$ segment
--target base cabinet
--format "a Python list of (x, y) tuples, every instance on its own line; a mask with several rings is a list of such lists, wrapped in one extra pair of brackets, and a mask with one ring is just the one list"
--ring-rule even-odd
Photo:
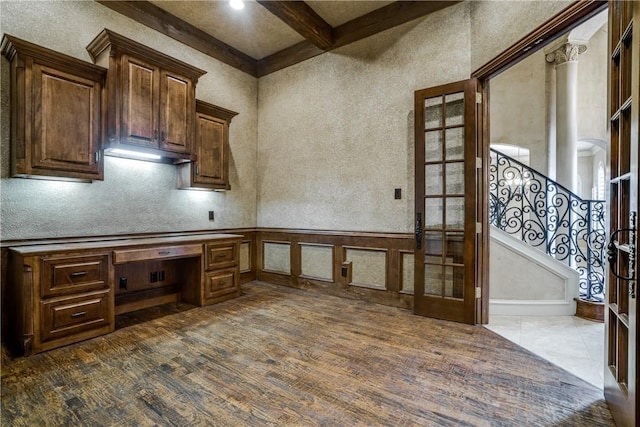
[(18, 353), (29, 355), (103, 335), (115, 330), (115, 315), (156, 305), (179, 301), (200, 306), (212, 304), (240, 296), (238, 254), (242, 236), (226, 234), (196, 234), (196, 235), (36, 245), (9, 248), (9, 272), (10, 282), (6, 288), (8, 318), (10, 322), (11, 341)]
[(204, 304), (207, 305), (227, 299), (239, 296), (240, 291), (238, 284), (237, 272), (235, 268), (234, 269), (230, 269), (205, 273), (205, 285), (203, 288), (203, 296)]
[(88, 331), (95, 331), (96, 335), (101, 335), (104, 328), (111, 330), (112, 326), (110, 304), (111, 291), (107, 290), (97, 292), (41, 301), (41, 342), (71, 338), (77, 337), (80, 333)]
[(108, 333), (114, 330), (113, 293), (109, 275), (110, 267), (110, 255), (106, 252), (47, 252), (39, 254), (21, 254), (14, 250), (10, 250), (10, 272), (11, 282), (6, 296), (11, 303), (5, 305), (10, 312), (12, 340), (18, 351), (27, 355), (51, 349)]

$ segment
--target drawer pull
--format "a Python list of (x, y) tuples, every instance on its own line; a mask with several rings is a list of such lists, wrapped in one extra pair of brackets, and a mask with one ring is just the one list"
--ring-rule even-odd
[(74, 318), (83, 316), (87, 314), (87, 312), (85, 311), (81, 311), (83, 312), (79, 312), (71, 314), (71, 317)]
[(81, 271), (79, 272), (75, 272), (70, 274), (71, 279), (72, 278), (75, 278), (82, 277), (87, 275), (87, 271)]
[(224, 253), (220, 253), (215, 256), (216, 259), (220, 259), (228, 257), (226, 256), (228, 255)]
[(219, 282), (219, 285), (223, 286), (226, 285), (227, 281), (226, 283), (226, 280), (223, 280)]
[(169, 250), (163, 250), (165, 251), (160, 251), (159, 250), (158, 255), (167, 255), (171, 254), (171, 251)]

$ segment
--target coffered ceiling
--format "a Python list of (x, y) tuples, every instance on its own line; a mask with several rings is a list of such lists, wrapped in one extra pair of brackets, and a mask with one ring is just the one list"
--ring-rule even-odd
[(232, 66), (257, 77), (262, 76), (302, 61), (452, 5), (459, 1), (382, 1), (372, 0), (336, 1), (332, 0), (308, 1), (245, 0), (243, 10), (235, 10), (224, 0), (173, 1), (169, 0), (129, 1), (97, 1), (101, 4)]

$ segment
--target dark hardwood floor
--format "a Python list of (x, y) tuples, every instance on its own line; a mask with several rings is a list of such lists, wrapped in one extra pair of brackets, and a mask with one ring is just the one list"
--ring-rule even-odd
[(501, 426), (605, 426), (614, 425), (599, 389), (483, 328), (417, 317), (404, 310), (256, 282), (244, 286), (244, 297), (201, 309), (175, 304), (118, 317), (118, 330), (112, 334), (26, 358), (11, 358), (3, 348), (1, 373), (2, 387), (1, 424), (15, 426), (58, 425), (142, 425), (280, 425)]

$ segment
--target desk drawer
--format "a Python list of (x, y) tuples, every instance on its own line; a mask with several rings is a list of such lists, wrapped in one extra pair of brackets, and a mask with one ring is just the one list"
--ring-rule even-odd
[(214, 272), (209, 272), (205, 274), (205, 285), (203, 294), (204, 300), (215, 298), (222, 295), (238, 291), (237, 284), (236, 269), (228, 269)]
[(177, 258), (185, 258), (199, 256), (202, 254), (202, 245), (198, 244), (189, 244), (191, 245), (171, 246), (139, 249), (123, 250), (116, 250), (113, 252), (114, 260), (114, 264), (118, 264), (141, 261)]
[(50, 340), (69, 336), (92, 329), (104, 327), (109, 325), (109, 302), (110, 290), (99, 291), (78, 296), (46, 301), (41, 301), (41, 338), (43, 342)]
[(235, 266), (237, 262), (237, 244), (220, 244), (208, 243), (205, 244), (206, 262), (206, 270), (212, 270), (226, 267)]
[(75, 294), (100, 289), (108, 288), (108, 255), (95, 255), (91, 256), (85, 256), (43, 259), (41, 294), (43, 298), (62, 295)]

